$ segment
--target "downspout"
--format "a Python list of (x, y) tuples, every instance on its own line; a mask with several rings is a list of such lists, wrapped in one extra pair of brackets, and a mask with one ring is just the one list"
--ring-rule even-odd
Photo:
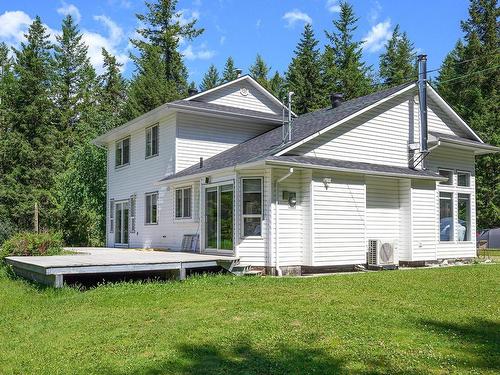
[(275, 215), (275, 247), (276, 251), (275, 260), (275, 266), (278, 276), (282, 277), (282, 272), (280, 267), (279, 258), (279, 220), (279, 184), (283, 181), (289, 177), (294, 173), (294, 169), (290, 168), (288, 173), (284, 176), (280, 178), (276, 181), (275, 192), (276, 196), (275, 197), (275, 208), (276, 212)]

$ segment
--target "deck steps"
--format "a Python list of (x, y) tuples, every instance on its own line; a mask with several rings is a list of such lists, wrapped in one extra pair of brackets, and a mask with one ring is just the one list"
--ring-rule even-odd
[(234, 275), (239, 276), (260, 276), (262, 275), (262, 271), (257, 270), (253, 270), (252, 271), (251, 266), (245, 265), (241, 265), (237, 264), (239, 265), (234, 265), (227, 270)]

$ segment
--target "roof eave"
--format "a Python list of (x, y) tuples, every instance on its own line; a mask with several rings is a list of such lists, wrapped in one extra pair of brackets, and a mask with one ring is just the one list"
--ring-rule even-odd
[(442, 145), (446, 145), (457, 146), (461, 148), (471, 149), (475, 154), (480, 155), (492, 153), (500, 152), (500, 148), (495, 146), (484, 143), (480, 144), (471, 144), (465, 141), (447, 139), (440, 138), (439, 140)]

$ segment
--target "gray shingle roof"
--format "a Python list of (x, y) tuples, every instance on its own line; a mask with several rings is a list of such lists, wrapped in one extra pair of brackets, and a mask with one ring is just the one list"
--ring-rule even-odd
[(203, 173), (254, 161), (265, 158), (275, 154), (279, 151), (290, 146), (339, 121), (409, 86), (414, 85), (414, 82), (401, 85), (344, 102), (339, 106), (335, 108), (328, 107), (320, 110), (302, 115), (295, 119), (292, 126), (292, 141), (285, 144), (282, 143), (282, 128), (278, 127), (233, 147), (210, 158), (205, 160), (202, 168), (197, 164), (187, 168), (175, 174), (165, 177), (161, 181), (171, 180), (170, 179), (188, 176), (194, 174)]
[(341, 171), (343, 170), (348, 171), (352, 170), (357, 171), (375, 174), (381, 174), (397, 176), (402, 176), (426, 178), (437, 179), (441, 178), (439, 174), (428, 170), (416, 170), (406, 167), (400, 167), (377, 164), (331, 159), (305, 156), (269, 156), (264, 160), (287, 163), (297, 163), (320, 167), (327, 167)]
[(240, 116), (250, 116), (255, 118), (259, 118), (265, 120), (272, 120), (278, 122), (282, 122), (282, 116), (280, 113), (279, 115), (275, 114), (241, 108), (233, 107), (211, 103), (209, 103), (193, 100), (189, 101), (185, 100), (179, 100), (169, 103), (169, 107), (179, 108), (181, 107), (187, 109), (191, 108), (196, 109), (200, 109), (215, 112), (221, 112), (225, 114), (232, 114)]
[(454, 135), (447, 134), (438, 132), (430, 131), (429, 134), (433, 136), (439, 140), (452, 142), (453, 143), (458, 143), (469, 146), (474, 147), (495, 151), (500, 150), (498, 147), (485, 143)]

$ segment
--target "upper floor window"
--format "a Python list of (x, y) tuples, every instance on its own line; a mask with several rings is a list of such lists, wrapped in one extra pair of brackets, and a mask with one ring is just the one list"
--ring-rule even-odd
[(191, 203), (192, 187), (187, 187), (185, 188), (180, 188), (175, 190), (175, 218), (191, 218)]
[(116, 142), (115, 149), (115, 166), (118, 167), (126, 165), (128, 165), (130, 161), (130, 137), (128, 137), (123, 139)]
[(463, 187), (470, 187), (470, 176), (471, 176), (469, 172), (458, 171), (457, 174), (457, 182), (458, 186)]
[(146, 129), (146, 148), (145, 146), (146, 152), (146, 158), (151, 157), (158, 155), (159, 137), (159, 126), (160, 125), (156, 124)]
[(148, 224), (157, 224), (158, 222), (158, 195), (157, 191), (152, 193), (147, 193), (145, 196), (145, 210), (146, 208), (145, 217), (145, 223)]
[(442, 178), (443, 177), (447, 178), (447, 181), (441, 181), (440, 184), (447, 185), (453, 185), (453, 170), (443, 169), (439, 169), (439, 174)]
[(244, 237), (251, 236), (262, 236), (262, 178), (244, 178), (242, 181), (242, 199), (243, 235)]

